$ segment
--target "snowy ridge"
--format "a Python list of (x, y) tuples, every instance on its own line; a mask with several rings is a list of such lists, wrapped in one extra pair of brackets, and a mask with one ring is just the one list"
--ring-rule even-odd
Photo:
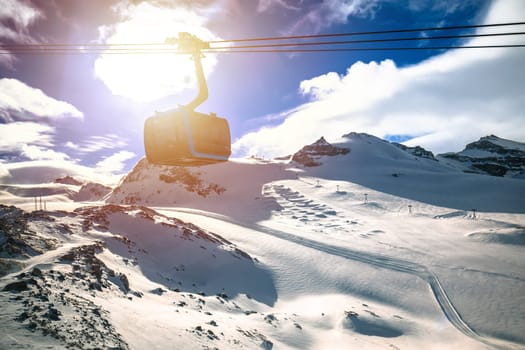
[(70, 199), (74, 201), (100, 201), (112, 191), (112, 188), (98, 183), (88, 182), (80, 185), (76, 185), (59, 182), (54, 183), (34, 184), (10, 184), (0, 185), (0, 191), (7, 193), (12, 196), (17, 197), (20, 202), (32, 201), (36, 198), (60, 198), (64, 200)]
[(180, 167), (160, 166), (149, 163), (144, 157), (113, 191), (106, 202), (121, 204), (138, 204), (152, 206), (164, 206), (189, 207), (217, 212), (227, 216), (240, 217), (250, 216), (255, 219), (265, 217), (277, 205), (271, 200), (261, 197), (261, 189), (264, 183), (276, 180), (296, 177), (294, 173), (285, 169), (283, 164), (277, 163), (260, 162), (256, 160), (245, 162), (232, 161), (211, 165), (196, 167)]
[[(114, 326), (111, 315), (120, 307), (112, 304), (139, 303), (149, 295), (179, 296), (178, 309), (193, 308), (191, 300), (196, 300), (197, 312), (204, 316), (206, 301), (219, 305), (232, 305), (227, 299), (242, 291), (252, 298), (271, 303), (271, 293), (264, 288), (265, 273), (258, 268), (252, 258), (232, 243), (215, 234), (204, 231), (195, 225), (168, 218), (147, 208), (106, 205), (81, 208), (74, 213), (56, 212), (43, 212), (27, 213), (13, 207), (1, 206), (2, 242), (2, 274), (0, 298), (4, 315), (0, 316), (4, 328), (9, 330), (11, 337), (1, 337), (0, 348), (11, 348), (17, 346), (39, 346), (42, 337), (29, 337), (26, 331), (45, 334), (44, 344), (59, 348), (83, 349), (108, 348), (129, 349), (128, 344)], [(190, 338), (194, 337), (192, 331), (187, 333)], [(214, 333), (207, 332), (205, 338)]]
[(446, 153), (437, 156), (442, 160), (467, 172), (486, 174), (496, 176), (503, 176), (521, 178), (525, 178), (525, 144), (519, 142), (503, 139), (493, 135), (483, 137), (478, 140), (467, 145), (463, 151), (456, 153)]
[(98, 201), (103, 200), (105, 196), (106, 196), (112, 191), (111, 187), (96, 183), (89, 182), (82, 185), (78, 191), (78, 192), (70, 195), (74, 201)]
[(523, 212), (525, 207), (525, 201), (520, 194), (525, 191), (525, 184), (521, 179), (496, 177), (483, 175), (465, 173), (460, 169), (442, 161), (438, 161), (425, 157), (415, 157), (412, 153), (399, 148), (389, 142), (370, 135), (357, 133), (348, 133), (341, 143), (334, 144), (338, 147), (350, 148), (352, 152), (342, 156), (322, 158), (322, 166), (305, 169), (307, 174), (325, 179), (349, 181), (383, 192), (406, 198), (444, 207), (465, 210), (473, 209), (484, 211), (511, 212)]

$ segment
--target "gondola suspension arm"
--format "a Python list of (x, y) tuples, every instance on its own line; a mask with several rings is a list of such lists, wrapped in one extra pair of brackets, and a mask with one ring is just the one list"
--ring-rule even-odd
[(201, 60), (202, 55), (201, 50), (210, 48), (209, 43), (201, 40), (189, 33), (181, 32), (177, 38), (166, 38), (166, 44), (177, 44), (178, 46), (179, 52), (191, 54), (195, 65), (195, 71), (199, 90), (197, 96), (189, 103), (184, 107), (189, 111), (193, 111), (208, 98), (208, 91)]

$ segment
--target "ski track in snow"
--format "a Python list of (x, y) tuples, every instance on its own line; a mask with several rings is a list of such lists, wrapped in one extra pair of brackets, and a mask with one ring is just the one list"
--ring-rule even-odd
[[(299, 236), (286, 232), (257, 224), (243, 222), (218, 214), (189, 209), (173, 209), (176, 211), (189, 213), (223, 221), (262, 233), (329, 254), (351, 260), (370, 265), (416, 276), (428, 283), (435, 300), (446, 317), (455, 328), (465, 335), (494, 349), (505, 350), (510, 348), (494, 342), (480, 335), (467, 324), (456, 309), (447, 294), (438, 277), (424, 265), (409, 261), (382, 255), (335, 246)], [(301, 209), (305, 207), (331, 211), (326, 205), (317, 203), (304, 197), (304, 195), (279, 185), (274, 185), (277, 195), (286, 194), (286, 200), (298, 204)]]

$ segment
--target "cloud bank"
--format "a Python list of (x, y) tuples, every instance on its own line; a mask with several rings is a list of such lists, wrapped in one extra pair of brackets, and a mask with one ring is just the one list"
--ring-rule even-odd
[(106, 174), (121, 173), (125, 168), (125, 163), (126, 161), (135, 157), (135, 153), (127, 151), (120, 151), (105, 158), (96, 164), (95, 168), (99, 172)]
[[(353, 63), (343, 75), (332, 72), (301, 82), (299, 88), (300, 93), (308, 97), (311, 101), (288, 112), (283, 124), (273, 127), (267, 127), (245, 135), (234, 143), (233, 148), (236, 155), (252, 155), (279, 156), (291, 153), (322, 136), (334, 141), (350, 131), (366, 132), (381, 137), (389, 135), (408, 135), (412, 138), (405, 144), (422, 146), (438, 153), (459, 150), (467, 143), (487, 134), (495, 134), (502, 137), (518, 140), (525, 140), (525, 71), (522, 66), (525, 61), (525, 49), (461, 50), (449, 51), (412, 66), (399, 67), (391, 60)], [(518, 21), (525, 17), (525, 1), (495, 1), (486, 16), (486, 23)], [(518, 36), (511, 39), (497, 38), (497, 44), (516, 42), (523, 39)], [(490, 40), (477, 38), (466, 45), (489, 44)]]
[[(52, 98), (39, 89), (31, 87), (15, 79), (0, 79), (0, 160), (12, 162), (26, 168), (31, 168), (33, 163), (35, 167), (44, 166), (47, 170), (55, 161), (57, 169), (72, 170), (75, 174), (84, 172), (79, 170), (84, 168), (76, 164), (76, 160), (72, 159), (67, 153), (57, 151), (55, 141), (56, 128), (53, 122), (57, 120), (66, 118), (83, 119), (83, 113), (69, 103)], [(79, 154), (85, 154), (110, 149), (121, 148), (127, 145), (126, 141), (113, 133), (101, 136), (93, 136), (78, 144), (68, 141), (63, 147)], [(114, 173), (122, 172), (126, 161), (132, 158), (136, 155), (126, 151), (121, 151), (106, 157), (96, 164), (95, 169), (90, 171), (90, 177), (94, 177), (92, 172), (104, 174), (104, 178)], [(9, 177), (8, 165), (4, 163), (2, 172), (4, 179)], [(18, 169), (16, 165), (9, 165), (10, 169)]]
[(55, 127), (50, 124), (52, 120), (67, 118), (83, 119), (83, 113), (69, 103), (55, 99), (45, 94), (42, 90), (31, 87), (19, 80), (3, 78), (0, 82), (0, 146), (1, 158), (15, 161), (22, 160), (69, 160), (69, 155), (54, 150)]
[(66, 102), (55, 99), (46, 95), (42, 90), (28, 86), (28, 85), (16, 79), (0, 78), (0, 122), (6, 123), (15, 121), (30, 120), (35, 120), (35, 117), (48, 118), (69, 118), (67, 117), (82, 119), (84, 114), (75, 107)]

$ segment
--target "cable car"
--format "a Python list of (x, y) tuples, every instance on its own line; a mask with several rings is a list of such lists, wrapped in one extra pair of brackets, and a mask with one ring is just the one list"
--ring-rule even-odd
[(181, 51), (191, 53), (194, 60), (199, 89), (198, 95), (188, 104), (177, 109), (159, 113), (146, 119), (144, 127), (144, 145), (146, 157), (150, 163), (162, 165), (199, 165), (227, 161), (231, 153), (231, 139), (229, 125), (226, 119), (218, 117), (215, 113), (206, 114), (197, 112), (194, 109), (207, 99), (208, 91), (201, 63), (201, 49), (209, 48), (209, 44), (200, 40), (188, 33), (180, 33), (178, 39), (168, 39), (170, 43), (177, 42)]
[(211, 163), (228, 160), (231, 153), (229, 124), (226, 119), (218, 117), (214, 114), (209, 115), (187, 110), (184, 106), (176, 110), (160, 113), (146, 120), (144, 128), (144, 141), (146, 156), (150, 163), (169, 165), (193, 165)]

